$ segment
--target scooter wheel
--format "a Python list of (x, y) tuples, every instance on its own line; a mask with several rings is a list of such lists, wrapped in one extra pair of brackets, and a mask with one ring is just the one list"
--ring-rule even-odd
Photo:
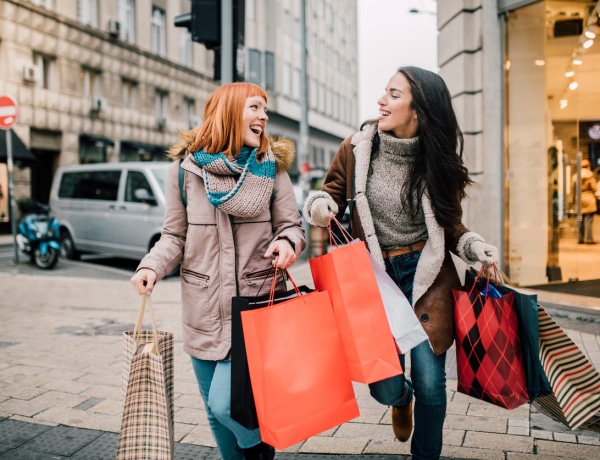
[(40, 248), (36, 248), (32, 254), (34, 263), (40, 268), (45, 269), (52, 269), (57, 263), (59, 258), (60, 252), (52, 247), (48, 247), (45, 255), (42, 255), (39, 249)]

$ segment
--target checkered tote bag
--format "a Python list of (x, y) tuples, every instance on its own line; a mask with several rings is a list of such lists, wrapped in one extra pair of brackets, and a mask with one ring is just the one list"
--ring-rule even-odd
[[(173, 350), (174, 342), (172, 333), (157, 330), (150, 295), (144, 295), (135, 330), (123, 332), (124, 344), (124, 372), (123, 387), (124, 407), (116, 460), (169, 460), (173, 459), (174, 443), (173, 393)], [(152, 330), (142, 330), (142, 323), (146, 306), (148, 306), (152, 322)]]
[(513, 409), (528, 402), (528, 395), (525, 370), (523, 366), (521, 342), (518, 331), (518, 321), (515, 306), (514, 293), (500, 294), (489, 280), (489, 274), (481, 292), (478, 282), (484, 270), (483, 266), (474, 282), (470, 287), (467, 282), (463, 288), (452, 290), (454, 301), (454, 314), (456, 329), (456, 347), (458, 382), (457, 391), (508, 409)]

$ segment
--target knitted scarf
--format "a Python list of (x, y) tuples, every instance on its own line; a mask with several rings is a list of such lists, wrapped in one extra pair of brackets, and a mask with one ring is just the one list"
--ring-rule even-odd
[(252, 217), (258, 215), (269, 205), (273, 191), (276, 168), (274, 153), (269, 149), (259, 161), (256, 157), (259, 150), (244, 146), (237, 158), (233, 159), (221, 153), (211, 154), (207, 153), (202, 149), (194, 153), (195, 161), (203, 170), (207, 196), (212, 205), (229, 215), (244, 217)]

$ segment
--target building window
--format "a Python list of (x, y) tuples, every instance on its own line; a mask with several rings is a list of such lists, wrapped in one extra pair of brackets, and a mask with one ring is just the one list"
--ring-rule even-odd
[(183, 113), (182, 115), (184, 123), (191, 129), (196, 128), (199, 123), (199, 119), (195, 116), (195, 101), (192, 99), (184, 97), (183, 100)]
[(87, 25), (94, 27), (98, 26), (97, 17), (98, 19), (97, 0), (78, 0), (78, 18), (81, 23)]
[(135, 110), (137, 103), (137, 82), (123, 78), (122, 83), (122, 107), (128, 109)]
[(151, 26), (151, 40), (152, 52), (160, 56), (165, 56), (166, 52), (166, 29), (165, 31), (166, 18), (164, 10), (153, 6)]
[(37, 76), (35, 82), (35, 86), (46, 89), (53, 89), (53, 85), (54, 59), (50, 57), (37, 53), (34, 53), (33, 58), (33, 64), (36, 68)]
[(265, 69), (266, 73), (265, 78), (265, 86), (267, 90), (275, 90), (275, 57), (273, 52), (267, 51), (265, 53)]
[(32, 0), (32, 4), (43, 7), (47, 9), (51, 9), (51, 0)]
[(260, 50), (252, 49), (248, 49), (249, 67), (248, 81), (262, 86), (262, 54)]
[(316, 109), (317, 105), (317, 99), (318, 95), (317, 88), (317, 84), (315, 80), (311, 78), (309, 80), (308, 96), (309, 98), (309, 104), (311, 109)]
[(181, 64), (187, 67), (192, 67), (193, 62), (192, 59), (193, 54), (192, 51), (192, 37), (191, 33), (188, 29), (184, 28), (180, 28), (180, 60)]
[(117, 17), (120, 24), (120, 38), (125, 41), (131, 43), (135, 42), (134, 26), (135, 22), (134, 7), (134, 0), (118, 0), (117, 5)]
[(286, 62), (287, 63), (283, 63), (282, 76), (282, 94), (287, 97), (291, 97), (291, 68), (290, 64)]
[(293, 71), (292, 78), (292, 97), (296, 100), (300, 100), (300, 69), (295, 68)]
[(100, 95), (100, 73), (95, 70), (87, 68), (82, 68), (81, 70), (80, 77), (81, 85), (80, 85), (82, 97), (87, 98), (91, 98)]
[(168, 93), (163, 90), (157, 90), (155, 94), (155, 113), (159, 129), (163, 129), (166, 127), (168, 110)]

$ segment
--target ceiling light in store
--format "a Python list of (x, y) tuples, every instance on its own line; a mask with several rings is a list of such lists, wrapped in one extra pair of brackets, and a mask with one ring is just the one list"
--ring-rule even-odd
[(575, 55), (572, 60), (572, 64), (575, 65), (582, 65), (582, 60), (580, 56), (576, 55)]
[(594, 40), (592, 39), (588, 39), (583, 43), (583, 47), (586, 49), (590, 48), (594, 43)]
[(540, 66), (540, 67), (545, 65), (545, 61), (542, 59), (536, 59), (534, 62), (534, 63), (536, 66)]
[(565, 72), (565, 77), (569, 78), (574, 76), (575, 74), (574, 70), (570, 68)]
[(596, 35), (592, 30), (589, 29), (584, 32), (585, 37), (589, 39), (593, 39), (597, 36)]
[(569, 87), (570, 90), (574, 90), (577, 89), (578, 85), (578, 82), (574, 81), (570, 82), (568, 87)]
[(559, 102), (559, 106), (561, 110), (564, 109), (568, 106), (568, 100), (566, 99), (561, 99)]

